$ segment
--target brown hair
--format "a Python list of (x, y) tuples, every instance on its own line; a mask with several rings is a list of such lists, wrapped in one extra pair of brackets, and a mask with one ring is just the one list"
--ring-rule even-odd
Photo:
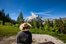
[(23, 29), (23, 30), (26, 29), (30, 29), (30, 26), (26, 23), (25, 22)]
[(20, 30), (30, 29), (32, 27), (31, 24), (27, 23), (23, 23), (19, 26)]

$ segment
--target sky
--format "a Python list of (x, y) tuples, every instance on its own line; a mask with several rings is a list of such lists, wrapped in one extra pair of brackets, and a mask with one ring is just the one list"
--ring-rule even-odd
[(64, 18), (66, 17), (66, 0), (0, 0), (0, 10), (4, 9), (6, 14), (8, 14), (8, 12), (11, 18), (16, 20), (21, 10), (23, 14), (24, 19), (25, 18), (26, 18), (30, 16), (31, 16), (32, 11), (34, 14), (35, 12), (35, 14), (40, 16), (44, 18), (61, 18), (59, 17)]

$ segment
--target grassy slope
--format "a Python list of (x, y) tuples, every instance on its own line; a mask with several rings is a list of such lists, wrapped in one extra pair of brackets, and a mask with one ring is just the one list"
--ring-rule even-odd
[(0, 25), (0, 37), (3, 36), (7, 36), (16, 35), (18, 31), (19, 31), (17, 27), (10, 26), (6, 26)]

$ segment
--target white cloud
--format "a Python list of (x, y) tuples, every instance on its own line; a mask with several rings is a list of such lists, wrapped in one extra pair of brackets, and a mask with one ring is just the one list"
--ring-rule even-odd
[(44, 12), (31, 12), (31, 16), (28, 17), (29, 21), (30, 19), (34, 19), (34, 18), (38, 17), (38, 14), (48, 16), (50, 16), (52, 11), (46, 11)]
[(36, 14), (44, 15), (49, 16), (50, 16), (52, 11), (46, 11), (44, 12), (36, 12)]

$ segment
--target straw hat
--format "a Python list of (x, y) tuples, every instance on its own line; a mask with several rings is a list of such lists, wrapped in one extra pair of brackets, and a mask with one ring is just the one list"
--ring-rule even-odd
[(27, 23), (22, 23), (19, 27), (20, 30), (24, 30), (24, 28), (27, 28), (28, 30), (28, 27), (32, 27), (31, 24)]

